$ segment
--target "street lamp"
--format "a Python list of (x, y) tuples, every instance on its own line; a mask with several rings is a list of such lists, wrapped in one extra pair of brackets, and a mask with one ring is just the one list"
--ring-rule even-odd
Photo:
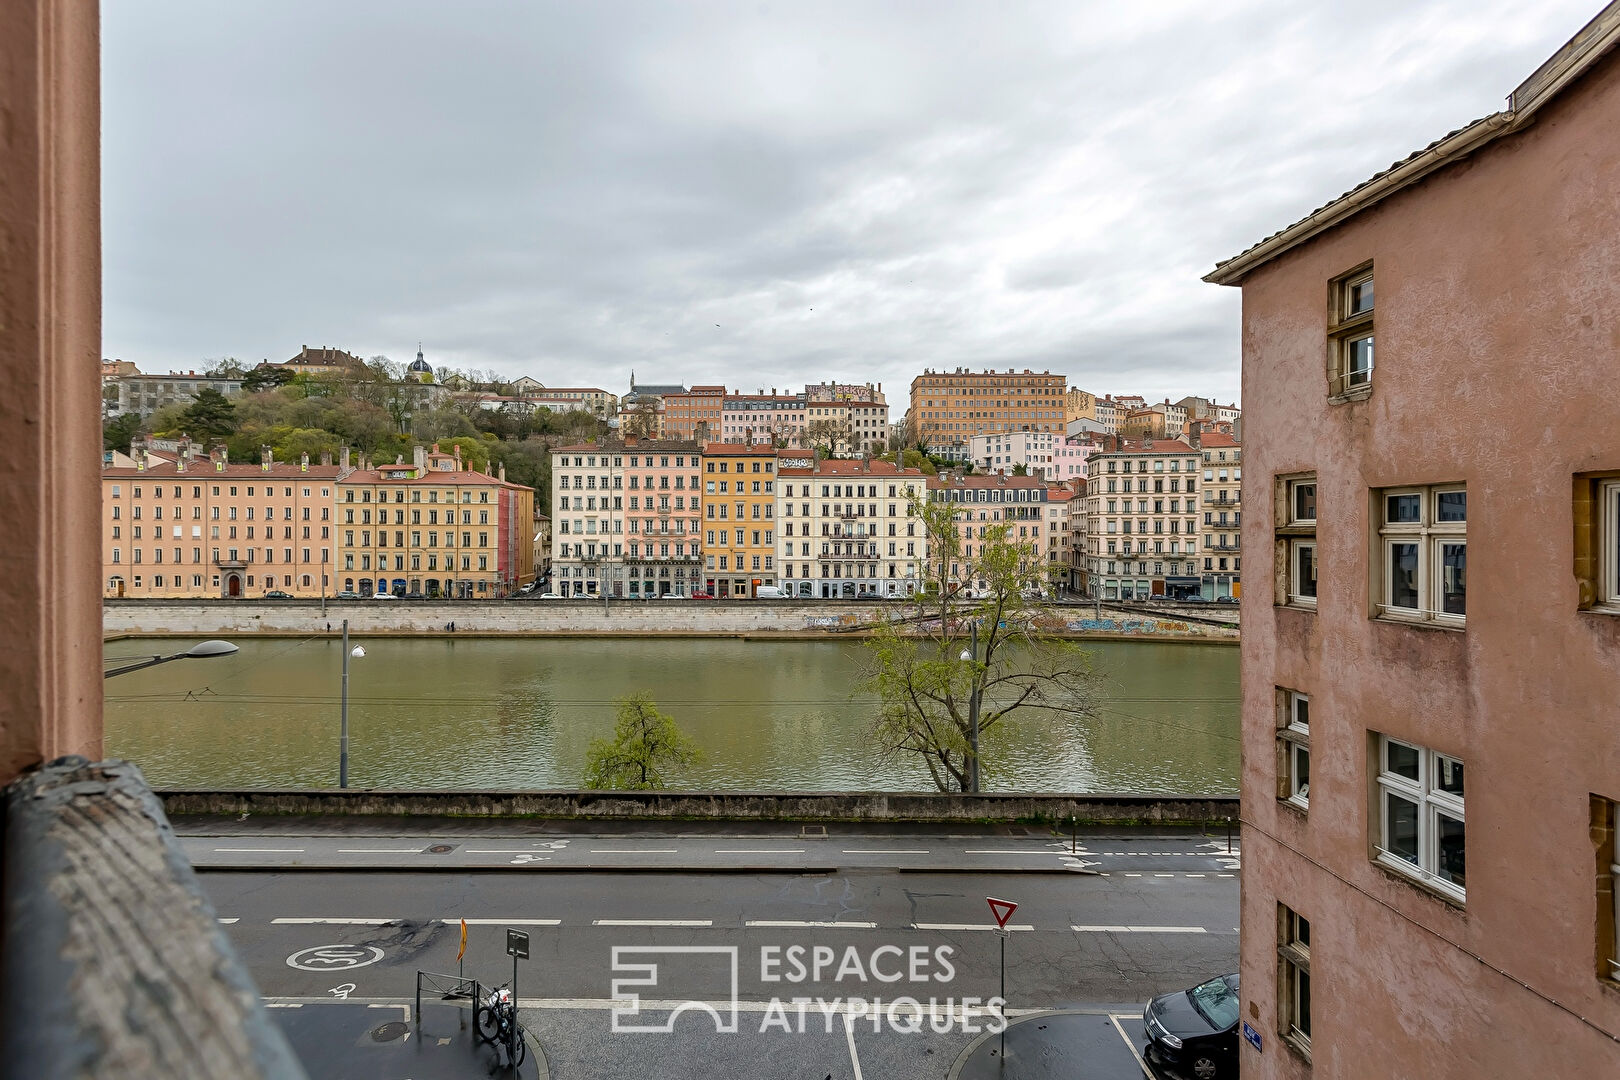
[(349, 647), (348, 630), (348, 620), (344, 619), (342, 625), (342, 651), (340, 742), (340, 789), (347, 788), (349, 745), (348, 711), (349, 657), (362, 658), (366, 655), (364, 647), (356, 645), (351, 651)]
[(129, 665), (103, 672), (105, 679), (180, 659), (197, 659), (218, 657), (234, 654), (239, 651), (238, 646), (223, 640), (211, 639), (199, 643), (187, 650), (167, 656), (154, 656)]
[[(971, 793), (979, 793), (979, 733), (980, 683), (977, 672), (972, 672), (973, 682), (970, 695), (970, 732), (971, 758), (969, 770), (969, 789)], [(975, 619), (970, 628), (971, 649), (962, 652), (959, 658), (963, 661), (977, 664), (977, 623)]]

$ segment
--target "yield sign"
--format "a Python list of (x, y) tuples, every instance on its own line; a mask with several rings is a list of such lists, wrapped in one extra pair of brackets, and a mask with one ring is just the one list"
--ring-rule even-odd
[(1016, 902), (990, 897), (986, 898), (999, 928), (1005, 929), (1007, 921), (1017, 906)]

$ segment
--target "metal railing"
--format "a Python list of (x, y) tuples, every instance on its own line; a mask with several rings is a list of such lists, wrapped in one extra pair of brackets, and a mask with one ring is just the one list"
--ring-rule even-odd
[(435, 995), (442, 1001), (467, 1001), (475, 1011), (483, 999), (483, 988), (478, 980), (419, 970), (416, 975), (415, 1008), (415, 1023), (420, 1026), (422, 1019), (422, 1003), (424, 992)]

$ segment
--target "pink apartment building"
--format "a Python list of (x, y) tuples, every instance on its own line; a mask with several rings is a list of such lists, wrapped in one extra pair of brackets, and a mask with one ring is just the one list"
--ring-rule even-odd
[(1250, 572), (1242, 606), (1243, 778), (1242, 1017), (1261, 1045), (1239, 1043), (1245, 1079), (1545, 1080), (1620, 1076), (1620, 946), (1616, 946), (1615, 819), (1620, 792), (1620, 54), (1620, 4), (1612, 4), (1511, 94), (1506, 109), (1456, 130), (1225, 263), (1205, 279), (1243, 288), (1244, 549), (1275, 553), (1270, 572)]

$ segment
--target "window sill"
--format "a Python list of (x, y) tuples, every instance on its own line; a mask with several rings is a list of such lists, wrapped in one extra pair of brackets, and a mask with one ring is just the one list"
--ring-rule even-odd
[(1318, 606), (1314, 600), (1303, 600), (1291, 598), (1284, 603), (1274, 606), (1293, 610), (1309, 612), (1315, 614)]
[(1383, 614), (1373, 616), (1373, 621), (1389, 625), (1396, 625), (1425, 630), (1438, 630), (1459, 633), (1466, 631), (1466, 622), (1460, 622), (1407, 618)]
[(1294, 797), (1280, 797), (1276, 800), (1279, 806), (1288, 810), (1302, 818), (1308, 818), (1308, 802)]
[(1283, 1033), (1279, 1036), (1281, 1041), (1291, 1053), (1299, 1058), (1308, 1066), (1312, 1064), (1311, 1052), (1309, 1043), (1293, 1033)]
[(1369, 384), (1349, 390), (1342, 393), (1330, 395), (1327, 400), (1328, 405), (1338, 405), (1367, 400), (1370, 396), (1373, 387)]
[(1599, 603), (1580, 608), (1579, 611), (1584, 614), (1613, 617), (1620, 617), (1620, 604), (1604, 603)]
[(1401, 860), (1381, 854), (1374, 855), (1373, 864), (1388, 877), (1425, 895), (1439, 900), (1458, 912), (1466, 912), (1465, 895), (1459, 896)]

